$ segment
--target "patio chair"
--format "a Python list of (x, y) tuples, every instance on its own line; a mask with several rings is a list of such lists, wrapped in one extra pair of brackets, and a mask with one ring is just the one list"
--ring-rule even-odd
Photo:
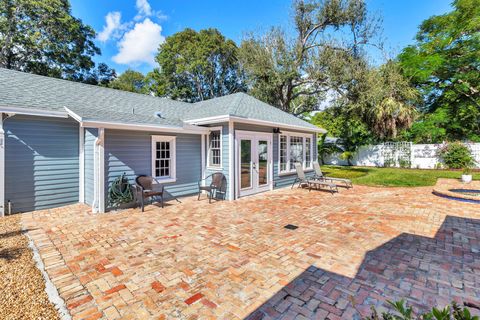
[[(197, 200), (200, 200), (200, 198), (202, 191), (206, 191), (210, 203), (213, 198), (218, 199), (225, 200), (226, 196), (226, 192), (227, 184), (226, 178), (224, 174), (220, 172), (216, 172), (199, 181), (198, 184), (199, 188), (199, 192)], [(209, 185), (203, 185), (202, 182), (207, 180), (211, 178), (211, 181)]]
[(159, 197), (162, 209), (164, 206), (164, 197), (163, 199), (164, 191), (164, 186), (160, 184), (154, 184), (154, 178), (150, 176), (141, 175), (136, 178), (136, 184), (138, 189), (140, 189), (140, 200), (142, 211), (144, 213), (144, 198), (150, 198)]
[(297, 177), (294, 181), (291, 188), (293, 188), (297, 182), (299, 187), (303, 185), (308, 185), (309, 191), (311, 191), (312, 187), (319, 188), (327, 188), (332, 194), (336, 192), (338, 192), (338, 188), (336, 184), (322, 180), (316, 179), (308, 179), (306, 176), (301, 163), (295, 163), (294, 165), (296, 170), (297, 176)]
[(333, 183), (343, 183), (343, 186), (347, 188), (353, 188), (352, 180), (348, 179), (338, 178), (328, 177), (324, 175), (318, 162), (314, 160), (313, 165), (313, 166), (315, 173), (313, 179), (320, 180), (330, 181)]

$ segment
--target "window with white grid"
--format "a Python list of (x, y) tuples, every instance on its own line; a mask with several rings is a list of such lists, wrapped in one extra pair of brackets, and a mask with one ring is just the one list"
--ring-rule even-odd
[(176, 146), (176, 138), (169, 136), (152, 136), (152, 176), (156, 178), (161, 181), (164, 180), (175, 180), (176, 176), (175, 175), (176, 168), (175, 167), (175, 160), (176, 156), (175, 152)]
[(313, 146), (312, 142), (314, 137), (310, 134), (306, 134), (283, 132), (279, 137), (279, 173), (291, 173), (295, 172), (295, 162), (301, 163), (304, 169), (312, 169)]
[(291, 136), (290, 139), (290, 169), (293, 170), (295, 169), (295, 163), (297, 162), (302, 164), (303, 166), (303, 137), (295, 136)]
[(287, 154), (288, 156), (287, 140), (287, 136), (285, 135), (281, 135), (280, 138), (280, 148), (279, 146), (280, 154), (279, 156), (280, 160), (280, 172), (286, 172), (287, 170), (287, 165), (288, 161)]
[(311, 138), (307, 137), (305, 139), (305, 168), (310, 168), (312, 167), (311, 152), (312, 149)]
[(208, 164), (211, 167), (220, 167), (222, 162), (222, 154), (221, 156), (222, 151), (221, 138), (222, 140), (221, 129), (215, 129), (210, 131), (208, 145), (209, 145)]

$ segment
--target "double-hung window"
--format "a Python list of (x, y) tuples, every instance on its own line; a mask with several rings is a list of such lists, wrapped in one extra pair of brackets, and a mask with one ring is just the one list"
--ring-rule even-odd
[(208, 138), (208, 167), (221, 167), (222, 163), (222, 131), (221, 127), (211, 128)]
[(176, 179), (176, 137), (168, 136), (152, 136), (152, 176), (156, 178), (160, 182), (174, 182)]
[(279, 165), (280, 173), (290, 173), (295, 171), (295, 163), (301, 163), (304, 169), (311, 169), (312, 167), (313, 143), (312, 145), (313, 136), (309, 134), (291, 133), (282, 133), (279, 137)]

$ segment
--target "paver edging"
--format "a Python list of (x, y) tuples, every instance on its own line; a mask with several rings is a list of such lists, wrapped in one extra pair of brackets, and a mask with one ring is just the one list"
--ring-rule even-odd
[(45, 269), (45, 266), (42, 260), (39, 252), (33, 240), (28, 233), (28, 231), (22, 224), (22, 231), (27, 238), (29, 247), (32, 251), (34, 261), (37, 268), (43, 276), (45, 283), (45, 292), (47, 293), (48, 299), (55, 307), (57, 310), (61, 319), (64, 320), (71, 320), (72, 318), (67, 308), (64, 300), (60, 296), (55, 286), (48, 275)]

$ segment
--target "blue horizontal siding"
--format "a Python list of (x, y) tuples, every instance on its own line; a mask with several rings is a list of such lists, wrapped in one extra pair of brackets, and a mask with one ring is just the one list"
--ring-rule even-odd
[(106, 203), (108, 203), (108, 190), (115, 179), (125, 173), (131, 183), (134, 184), (136, 176), (141, 175), (152, 175), (151, 162), (151, 135), (176, 136), (176, 182), (165, 184), (165, 189), (167, 194), (166, 198), (177, 197), (194, 194), (198, 192), (198, 182), (201, 177), (201, 136), (188, 134), (168, 134), (133, 131), (111, 130), (106, 130), (105, 137), (105, 153), (106, 197), (107, 195)]
[(5, 199), (12, 202), (14, 212), (25, 212), (56, 207), (78, 202), (79, 192), (79, 133), (78, 124), (70, 119), (24, 116), (17, 115), (5, 121), (6, 141), (5, 167), (6, 171), (5, 182)]
[[(221, 168), (217, 169), (213, 168), (208, 168), (208, 164), (206, 158), (205, 161), (207, 167), (205, 171), (205, 176), (207, 177), (212, 174), (216, 172), (221, 172), (225, 175), (227, 182), (227, 199), (229, 199), (230, 182), (229, 177), (229, 168), (230, 164), (229, 157), (229, 127), (228, 123), (222, 123), (220, 124), (215, 124), (210, 126), (215, 127), (222, 127), (222, 164)], [(205, 144), (206, 148), (205, 156), (207, 157), (209, 146), (207, 145), (208, 139), (207, 139)], [(207, 179), (206, 184), (210, 183), (210, 179)]]

